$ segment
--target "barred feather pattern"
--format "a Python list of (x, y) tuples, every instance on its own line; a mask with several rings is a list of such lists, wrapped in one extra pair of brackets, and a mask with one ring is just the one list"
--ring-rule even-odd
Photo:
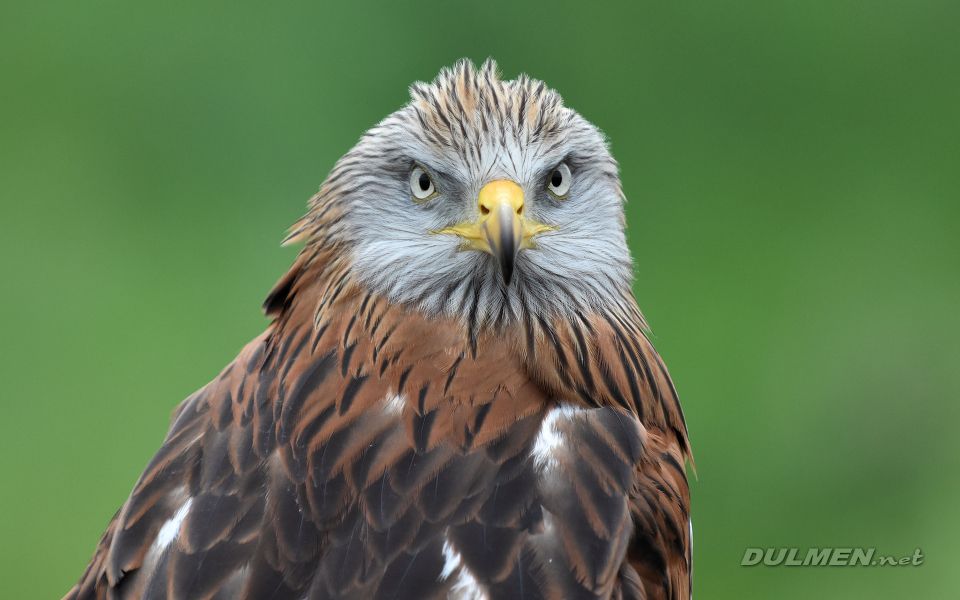
[[(578, 290), (548, 301), (520, 288), (494, 288), (482, 263), (469, 263), (470, 292), (438, 305), (427, 296), (396, 297), (394, 281), (375, 277), (363, 267), (354, 213), (368, 210), (345, 174), (372, 157), (348, 154), (333, 172), (292, 235), (307, 245), (263, 305), (274, 322), (210, 383), (177, 407), (167, 437), (102, 537), (91, 562), (67, 599), (474, 599), (683, 599), (691, 597), (691, 537), (686, 460), (692, 461), (683, 414), (669, 373), (645, 333), (646, 323), (616, 265)], [(458, 87), (465, 77), (493, 77), (489, 62), (479, 73), (462, 65), (444, 75)], [(482, 96), (485, 106), (510, 104), (505, 98)], [(598, 209), (622, 217), (620, 201)], [(396, 265), (397, 280), (412, 276), (407, 265)], [(539, 103), (560, 110), (541, 90)], [(536, 277), (536, 265), (527, 264), (526, 276)]]
[[(318, 247), (307, 250), (269, 300), (278, 319), (211, 383), (178, 406), (170, 432), (104, 536), (84, 576), (67, 598), (445, 598), (466, 580), (485, 598), (687, 598), (690, 589), (689, 495), (683, 465), (688, 452), (683, 417), (665, 366), (643, 335), (637, 311), (586, 315), (578, 322), (531, 323), (517, 335), (469, 334), (455, 320), (434, 320), (392, 304), (359, 285)], [(325, 298), (324, 310), (318, 313), (316, 298)]]

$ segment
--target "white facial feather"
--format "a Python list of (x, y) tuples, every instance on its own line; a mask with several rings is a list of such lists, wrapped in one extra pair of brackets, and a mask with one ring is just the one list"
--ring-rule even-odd
[[(496, 65), (489, 61), (479, 71), (465, 61), (452, 70), (445, 70), (432, 85), (415, 84), (413, 101), (369, 131), (334, 169), (346, 207), (342, 234), (347, 238), (352, 260), (361, 281), (396, 302), (407, 303), (431, 315), (450, 315), (479, 324), (504, 324), (526, 316), (545, 318), (595, 310), (612, 301), (632, 283), (632, 263), (624, 234), (623, 199), (616, 167), (601, 132), (572, 110), (562, 106), (559, 96), (539, 82), (525, 78), (505, 83), (495, 77)], [(478, 193), (484, 185), (500, 178), (518, 183), (523, 190), (527, 215), (556, 229), (535, 236), (536, 248), (519, 251), (511, 286), (505, 286), (493, 256), (476, 250), (460, 250), (462, 240), (454, 235), (432, 233), (443, 228), (479, 218)], [(409, 174), (414, 164), (424, 168), (440, 192), (425, 202), (417, 203), (411, 196)], [(572, 170), (572, 185), (566, 199), (558, 200), (545, 191), (546, 178), (564, 160)]]

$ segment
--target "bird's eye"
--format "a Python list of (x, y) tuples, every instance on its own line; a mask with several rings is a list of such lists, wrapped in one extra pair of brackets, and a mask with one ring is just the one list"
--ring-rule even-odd
[(422, 202), (434, 196), (437, 192), (436, 187), (427, 173), (420, 166), (415, 166), (412, 171), (410, 177), (410, 183), (413, 199), (418, 202)]
[(552, 194), (559, 199), (565, 198), (569, 191), (572, 179), (570, 169), (565, 163), (561, 163), (551, 174), (547, 182), (546, 188)]

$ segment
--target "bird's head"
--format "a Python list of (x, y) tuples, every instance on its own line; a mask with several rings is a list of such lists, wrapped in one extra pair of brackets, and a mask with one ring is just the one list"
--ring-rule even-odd
[(600, 131), (573, 110), (563, 106), (560, 96), (541, 82), (524, 76), (503, 82), (492, 59), (478, 69), (466, 59), (451, 69), (443, 69), (432, 84), (416, 83), (411, 87), (412, 101), (367, 132), (337, 164), (312, 202), (311, 211), (297, 226), (290, 238), (341, 242), (357, 280), (397, 303), (405, 303), (428, 314), (469, 318), (473, 323), (502, 324), (526, 316), (547, 317), (599, 309), (631, 287), (632, 262), (624, 237), (623, 196), (615, 162)]

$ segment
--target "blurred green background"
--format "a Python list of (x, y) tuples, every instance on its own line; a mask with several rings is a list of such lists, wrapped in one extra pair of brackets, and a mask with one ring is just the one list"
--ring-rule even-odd
[[(266, 324), (258, 305), (297, 253), (278, 244), (334, 163), (365, 130), (407, 101), (407, 86), (466, 56), (478, 62), (493, 55), (508, 78), (525, 71), (560, 91), (567, 103), (606, 131), (622, 168), (637, 275), (636, 292), (682, 395), (699, 472), (693, 491), (696, 598), (954, 598), (960, 591), (960, 108), (960, 4), (954, 1), (663, 2), (515, 4), (511, 2), (349, 4), (204, 2), (96, 2), (5, 2), (0, 10), (0, 402), (0, 578), (6, 598), (59, 598), (79, 577), (107, 523), (162, 440), (174, 405), (211, 379)], [(922, 567), (740, 567), (745, 548), (750, 547), (874, 547), (883, 555), (925, 554)]]

